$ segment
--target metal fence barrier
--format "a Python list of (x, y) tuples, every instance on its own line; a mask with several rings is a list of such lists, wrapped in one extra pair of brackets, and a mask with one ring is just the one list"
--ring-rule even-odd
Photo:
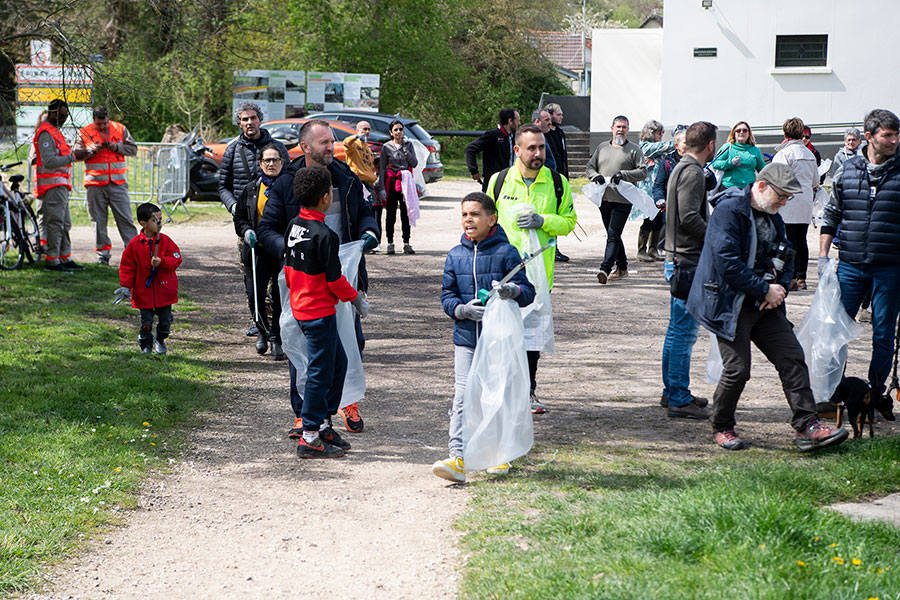
[[(133, 205), (151, 201), (161, 206), (169, 221), (173, 220), (168, 205), (172, 205), (172, 210), (177, 210), (180, 206), (189, 217), (189, 213), (184, 203), (189, 191), (189, 148), (183, 144), (171, 143), (138, 143), (137, 155), (126, 158), (128, 171), (126, 175), (130, 200)], [(68, 199), (86, 201), (87, 193), (84, 184), (84, 162), (80, 161), (72, 165), (72, 190)], [(28, 169), (27, 190), (32, 191), (33, 169)]]

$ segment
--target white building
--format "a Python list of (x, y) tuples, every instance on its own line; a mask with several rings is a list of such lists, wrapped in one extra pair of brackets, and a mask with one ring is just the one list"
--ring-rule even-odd
[(727, 129), (738, 120), (747, 120), (756, 129), (778, 129), (786, 118), (797, 115), (810, 125), (860, 123), (865, 113), (876, 106), (900, 112), (900, 79), (894, 74), (899, 62), (892, 47), (900, 17), (900, 0), (788, 0), (665, 0), (661, 43), (647, 36), (648, 30), (594, 30), (594, 43), (591, 130), (608, 131), (612, 116), (621, 113), (630, 116), (633, 128), (654, 117), (668, 126), (705, 119)]

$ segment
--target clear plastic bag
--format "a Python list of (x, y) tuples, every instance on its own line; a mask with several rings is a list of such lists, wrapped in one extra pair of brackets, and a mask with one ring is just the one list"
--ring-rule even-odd
[(847, 358), (847, 344), (861, 335), (862, 327), (846, 313), (841, 302), (840, 285), (836, 274), (835, 259), (830, 259), (819, 281), (812, 303), (797, 332), (797, 337), (803, 349), (810, 376), (810, 383), (816, 402), (827, 402), (831, 397), (842, 378)]
[(467, 471), (485, 469), (501, 465), (526, 454), (533, 446), (533, 427), (530, 406), (530, 382), (524, 342), (524, 330), (519, 308), (514, 301), (492, 296), (488, 301), (482, 324), (482, 333), (478, 341), (467, 380), (463, 406), (463, 426), (464, 460)]
[[(527, 277), (535, 289), (535, 300), (527, 306), (520, 308), (524, 324), (526, 350), (555, 354), (553, 318), (549, 284), (545, 267), (544, 255), (528, 263), (525, 268)], [(536, 230), (529, 230), (526, 243), (523, 251), (530, 255), (537, 251), (542, 247)], [(534, 212), (534, 206), (525, 203), (512, 206), (513, 213), (518, 217), (523, 214), (529, 214)], [(552, 248), (544, 252), (554, 252)]]
[(615, 189), (648, 219), (654, 219), (659, 212), (654, 200), (647, 194), (634, 185), (628, 182), (622, 181), (617, 184), (613, 184), (609, 182), (602, 184), (591, 183), (585, 184), (582, 188), (582, 192), (591, 202), (600, 207), (604, 195), (607, 188), (611, 186)]
[[(356, 309), (349, 302), (338, 302), (336, 306), (336, 315), (338, 334), (348, 362), (341, 402), (341, 407), (357, 402), (365, 396), (366, 388), (365, 375), (357, 341), (355, 327)], [(278, 278), (282, 304), (282, 311), (280, 320), (282, 345), (286, 355), (297, 370), (296, 386), (301, 398), (305, 391), (308, 358), (306, 348), (306, 339), (293, 315), (290, 305), (290, 298), (283, 269)], [(360, 259), (362, 255), (363, 241), (355, 241), (340, 245), (339, 255), (342, 266), (342, 273), (350, 283), (356, 285)]]
[(706, 382), (711, 384), (719, 382), (724, 367), (718, 344), (717, 336), (711, 332), (709, 332), (710, 347), (706, 363)]

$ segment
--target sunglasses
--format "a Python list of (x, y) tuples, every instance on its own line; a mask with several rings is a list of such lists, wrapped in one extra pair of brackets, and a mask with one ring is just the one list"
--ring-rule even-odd
[(744, 128), (740, 128), (742, 129), (737, 129), (736, 128), (735, 133), (749, 133), (750, 131), (751, 130)]

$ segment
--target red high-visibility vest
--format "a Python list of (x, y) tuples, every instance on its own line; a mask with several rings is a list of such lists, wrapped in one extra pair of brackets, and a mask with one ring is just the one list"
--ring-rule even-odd
[(40, 150), (38, 146), (38, 139), (42, 132), (47, 131), (55, 141), (57, 156), (63, 156), (68, 155), (72, 152), (63, 135), (57, 128), (44, 120), (36, 131), (33, 142), (36, 160), (36, 196), (40, 197), (51, 188), (59, 186), (64, 186), (71, 190), (71, 164), (52, 169), (43, 167)]
[[(104, 148), (85, 160), (85, 169), (84, 186), (104, 186), (110, 184), (121, 185), (126, 183), (127, 167), (124, 156)], [(86, 148), (94, 143), (109, 142), (121, 143), (124, 138), (124, 126), (120, 123), (110, 120), (108, 128), (105, 132), (99, 131), (93, 122), (80, 130), (81, 139)]]

